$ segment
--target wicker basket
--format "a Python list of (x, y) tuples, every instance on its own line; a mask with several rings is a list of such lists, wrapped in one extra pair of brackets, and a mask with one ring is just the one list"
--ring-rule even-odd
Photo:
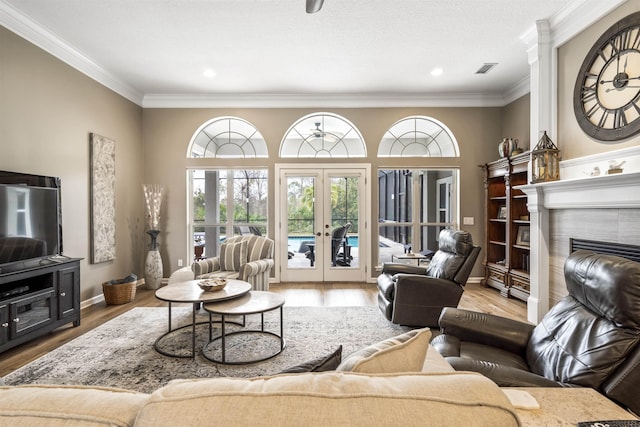
[(136, 281), (133, 281), (120, 284), (111, 284), (108, 282), (103, 283), (103, 293), (107, 304), (112, 305), (116, 305), (128, 303), (135, 299), (136, 291)]

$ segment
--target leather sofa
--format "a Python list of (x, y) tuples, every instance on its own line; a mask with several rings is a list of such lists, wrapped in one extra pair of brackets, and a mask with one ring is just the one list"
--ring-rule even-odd
[(587, 251), (576, 251), (566, 259), (564, 273), (568, 294), (547, 313), (537, 326), (487, 314), (447, 308), (442, 313), (439, 323), (442, 334), (433, 339), (432, 344), (456, 370), (480, 372), (502, 387), (591, 387), (636, 413), (640, 413), (640, 283), (640, 263), (614, 256), (598, 254)]
[(427, 267), (396, 263), (384, 263), (381, 273), (377, 279), (378, 297), (378, 306), (387, 319), (397, 324), (412, 326), (426, 326), (437, 327), (439, 317), (443, 307), (457, 307), (463, 293), (464, 288), (480, 251), (480, 247), (474, 245), (471, 234), (466, 231), (443, 229), (439, 236), (439, 249), (433, 256)]

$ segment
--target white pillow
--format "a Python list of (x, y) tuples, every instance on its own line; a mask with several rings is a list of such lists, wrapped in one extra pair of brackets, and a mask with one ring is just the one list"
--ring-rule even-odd
[(337, 367), (336, 371), (344, 371), (364, 373), (387, 373), (418, 372), (422, 371), (431, 336), (430, 328), (423, 328), (410, 331), (401, 335), (382, 341), (355, 352), (350, 355)]

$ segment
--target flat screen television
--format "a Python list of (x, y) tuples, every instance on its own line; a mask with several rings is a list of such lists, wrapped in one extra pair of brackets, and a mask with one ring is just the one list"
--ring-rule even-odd
[(5, 271), (7, 266), (22, 263), (26, 269), (29, 265), (28, 261), (32, 260), (37, 265), (38, 260), (61, 254), (59, 189), (55, 188), (12, 184), (0, 184), (0, 271)]

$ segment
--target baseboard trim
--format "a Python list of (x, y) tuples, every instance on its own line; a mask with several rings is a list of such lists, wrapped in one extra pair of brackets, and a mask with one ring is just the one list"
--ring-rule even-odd
[[(81, 310), (90, 307), (94, 305), (105, 301), (104, 295), (100, 294), (93, 297), (87, 300), (81, 301), (80, 308)], [(144, 278), (140, 278), (136, 283), (136, 287), (144, 286), (145, 282)], [(162, 279), (162, 284), (165, 285), (168, 283), (168, 279)]]

